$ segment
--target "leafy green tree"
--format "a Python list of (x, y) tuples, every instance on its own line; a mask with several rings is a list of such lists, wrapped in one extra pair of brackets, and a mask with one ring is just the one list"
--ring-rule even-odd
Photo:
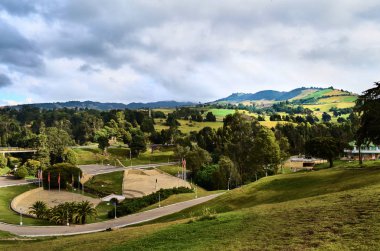
[(212, 112), (208, 112), (206, 115), (205, 121), (214, 122), (216, 122), (216, 117)]
[(191, 151), (186, 154), (185, 159), (186, 157), (187, 168), (192, 171), (192, 172), (194, 175), (200, 170), (203, 165), (209, 164), (212, 160), (212, 159), (209, 153), (205, 150), (197, 146), (195, 146)]
[(224, 155), (229, 157), (234, 163), (239, 172), (243, 182), (247, 181), (254, 180), (258, 174), (276, 173), (280, 160), (280, 149), (272, 131), (262, 126), (255, 120), (245, 117), (242, 114), (236, 113), (235, 114), (226, 116), (223, 128), (218, 130), (218, 148), (222, 153)]
[(322, 120), (323, 122), (327, 122), (331, 121), (331, 115), (327, 114), (329, 113), (324, 112), (322, 115)]
[(71, 165), (76, 165), (77, 163), (77, 155), (75, 151), (71, 149), (68, 149), (65, 151), (64, 160), (67, 163), (73, 164)]
[(73, 141), (70, 136), (65, 130), (59, 129), (55, 127), (48, 127), (47, 129), (46, 127), (47, 145), (50, 153), (50, 157), (52, 164), (62, 162), (64, 158), (64, 152), (67, 147), (73, 144)]
[(329, 161), (330, 167), (333, 167), (333, 161), (340, 153), (343, 150), (340, 145), (339, 141), (331, 137), (317, 137), (308, 141), (307, 140), (305, 147), (306, 153), (312, 156), (321, 158), (326, 159)]
[(104, 152), (106, 151), (107, 147), (109, 147), (110, 146), (109, 141), (110, 137), (109, 132), (105, 129), (101, 129), (97, 131), (96, 131), (95, 135), (95, 139), (98, 144), (99, 149), (100, 149)]
[(204, 127), (204, 128), (200, 130), (196, 136), (196, 138), (198, 145), (199, 146), (204, 149), (210, 152), (212, 152), (214, 151), (216, 147), (216, 143), (217, 139), (216, 138), (216, 134), (215, 130), (209, 127)]
[(38, 218), (41, 219), (46, 217), (46, 215), (48, 208), (46, 203), (42, 201), (37, 201), (30, 207), (29, 208), (29, 214), (33, 214), (34, 215)]
[(76, 214), (75, 218), (78, 219), (76, 220), (82, 224), (86, 224), (86, 221), (88, 217), (96, 217), (97, 215), (97, 211), (94, 207), (89, 201), (83, 201), (79, 203), (78, 203), (76, 207)]
[(149, 118), (150, 117), (145, 117), (140, 127), (141, 131), (149, 133), (151, 133), (155, 131), (154, 127), (154, 123), (153, 119)]
[(0, 154), (0, 168), (5, 168), (7, 165), (7, 160), (3, 154)]
[(37, 170), (41, 168), (41, 164), (40, 161), (35, 160), (31, 159), (30, 159), (26, 161), (23, 165), (27, 170), (30, 176), (31, 174), (32, 176), (36, 175), (37, 171)]
[(19, 179), (23, 179), (24, 178), (28, 175), (28, 170), (24, 167), (22, 166), (18, 168), (17, 169), (15, 172), (15, 177)]
[(48, 146), (47, 140), (47, 136), (45, 133), (45, 127), (43, 123), (41, 123), (39, 130), (40, 130), (40, 134), (37, 137), (35, 146), (37, 150), (37, 151), (34, 157), (36, 160), (40, 161), (41, 166), (44, 170), (45, 169), (50, 166), (50, 152)]
[(238, 184), (241, 184), (241, 178), (239, 172), (234, 164), (230, 158), (226, 156), (221, 156), (218, 163), (219, 167), (220, 176), (224, 179), (220, 182), (226, 186), (228, 186), (228, 182), (230, 184), (230, 188), (238, 186)]
[(131, 150), (133, 155), (136, 156), (138, 156), (141, 152), (145, 152), (147, 150), (147, 146), (143, 132), (141, 130), (135, 129), (133, 132), (132, 141), (130, 145)]
[(359, 143), (363, 144), (371, 142), (375, 144), (380, 144), (380, 86), (380, 82), (376, 82), (375, 87), (367, 90), (357, 99), (356, 104), (355, 110), (359, 113), (360, 119), (360, 125), (357, 134)]

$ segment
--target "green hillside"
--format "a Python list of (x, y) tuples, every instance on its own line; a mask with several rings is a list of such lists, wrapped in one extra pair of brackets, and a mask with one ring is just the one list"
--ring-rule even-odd
[(34, 250), (48, 246), (55, 250), (71, 250), (79, 248), (95, 250), (255, 250), (379, 250), (380, 216), (380, 167), (380, 163), (370, 163), (375, 167), (358, 169), (341, 167), (319, 171), (280, 175), (264, 178), (259, 181), (229, 192), (203, 205), (139, 226), (107, 232), (79, 236), (17, 241), (5, 234), (0, 234), (0, 237), (8, 241), (0, 243), (0, 249), (25, 250)]

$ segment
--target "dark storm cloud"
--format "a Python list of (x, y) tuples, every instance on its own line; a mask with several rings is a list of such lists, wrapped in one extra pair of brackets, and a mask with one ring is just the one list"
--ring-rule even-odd
[(31, 73), (32, 72), (40, 72), (41, 68), (43, 68), (43, 61), (39, 50), (32, 42), (25, 38), (13, 27), (5, 23), (0, 20), (0, 64), (6, 65), (10, 68)]
[(22, 15), (20, 16), (26, 15), (33, 12), (37, 11), (36, 7), (36, 3), (35, 1), (23, 0), (16, 0), (18, 1), (10, 0), (3, 0), (1, 1), (0, 2), (0, 9), (2, 9), (6, 11), (11, 14), (16, 15)]
[(79, 71), (89, 73), (97, 73), (101, 71), (101, 70), (92, 66), (88, 64), (84, 64), (79, 67)]
[(4, 74), (1, 74), (0, 72), (0, 88), (12, 85), (12, 82), (9, 77)]

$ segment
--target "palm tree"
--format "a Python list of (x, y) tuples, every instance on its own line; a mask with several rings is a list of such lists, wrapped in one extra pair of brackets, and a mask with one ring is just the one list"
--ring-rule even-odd
[(33, 214), (34, 215), (38, 218), (40, 219), (45, 217), (48, 209), (46, 203), (42, 201), (37, 201), (30, 207), (29, 208), (29, 214)]
[(50, 209), (50, 212), (49, 221), (54, 222), (54, 223), (63, 225), (66, 221), (67, 223), (67, 210), (64, 204), (60, 204)]
[(86, 222), (86, 218), (89, 217), (97, 216), (97, 212), (93, 205), (93, 204), (88, 201), (83, 201), (78, 203), (77, 202), (76, 210), (76, 214), (75, 218), (77, 223), (85, 224)]

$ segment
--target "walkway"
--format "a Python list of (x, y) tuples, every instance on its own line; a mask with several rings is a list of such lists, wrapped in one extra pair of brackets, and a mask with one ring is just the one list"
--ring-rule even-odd
[(149, 221), (168, 215), (178, 212), (182, 210), (202, 203), (208, 201), (221, 195), (221, 193), (198, 198), (188, 201), (178, 203), (155, 209), (122, 217), (115, 219), (97, 223), (83, 225), (63, 226), (23, 226), (0, 223), (0, 230), (9, 232), (16, 235), (28, 237), (57, 236), (72, 235), (90, 233), (103, 231), (110, 228), (115, 229), (137, 224)]
[(29, 180), (21, 179), (16, 179), (12, 176), (0, 176), (0, 188), (14, 186), (24, 185), (31, 184), (35, 182), (37, 181), (34, 179)]

